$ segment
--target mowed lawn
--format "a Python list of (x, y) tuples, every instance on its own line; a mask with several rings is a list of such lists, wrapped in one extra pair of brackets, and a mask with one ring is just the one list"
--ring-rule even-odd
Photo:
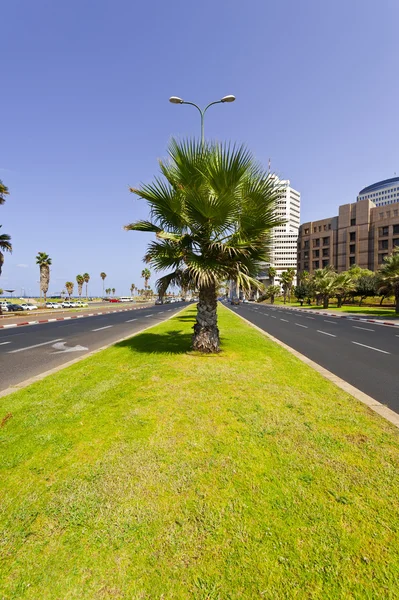
[(199, 356), (189, 352), (194, 306), (169, 321), (1, 400), (0, 423), (0, 599), (98, 599), (161, 600), (178, 599), (211, 600), (271, 599), (390, 599), (399, 598), (399, 434), (395, 428), (220, 306), (219, 310), (223, 352), (216, 356)]

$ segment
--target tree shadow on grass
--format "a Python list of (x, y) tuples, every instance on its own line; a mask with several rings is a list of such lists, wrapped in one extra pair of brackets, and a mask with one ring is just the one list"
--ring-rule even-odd
[(148, 333), (145, 332), (116, 344), (117, 347), (128, 348), (133, 352), (165, 354), (183, 354), (189, 352), (191, 348), (192, 334), (186, 334), (176, 330), (172, 330), (162, 334)]

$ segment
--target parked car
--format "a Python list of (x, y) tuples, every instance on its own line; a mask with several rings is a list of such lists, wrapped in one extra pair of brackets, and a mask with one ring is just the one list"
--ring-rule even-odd
[(75, 307), (87, 307), (88, 305), (88, 303), (87, 302), (79, 301), (81, 300), (77, 301), (74, 304)]
[(161, 299), (156, 299), (155, 301), (155, 305), (161, 305), (163, 304), (163, 300)]
[(0, 302), (0, 305), (2, 312), (8, 312), (8, 303), (6, 302)]
[(9, 303), (8, 305), (7, 303), (7, 310), (10, 312), (16, 312), (21, 311), (22, 313), (24, 309), (21, 306), (21, 305)]
[(25, 310), (31, 311), (33, 310), (37, 310), (38, 307), (35, 305), (27, 303), (23, 303), (19, 305)]
[(111, 298), (110, 297), (109, 302), (113, 303), (117, 303), (121, 301), (117, 298)]
[(232, 298), (230, 302), (232, 306), (233, 305), (238, 305), (240, 304), (240, 300), (237, 298)]
[(52, 309), (56, 309), (61, 307), (62, 306), (58, 303), (50, 302), (46, 302), (46, 308)]
[(68, 301), (63, 301), (62, 304), (62, 308), (73, 308), (74, 304), (72, 302)]

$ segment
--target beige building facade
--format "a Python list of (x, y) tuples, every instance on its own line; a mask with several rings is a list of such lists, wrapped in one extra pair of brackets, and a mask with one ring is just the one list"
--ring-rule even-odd
[(384, 257), (390, 255), (395, 247), (399, 247), (399, 202), (389, 205), (377, 207), (371, 200), (365, 199), (355, 203), (339, 206), (339, 215), (331, 218), (302, 224), (299, 229), (298, 243), (297, 266), (298, 273), (305, 270), (312, 274), (316, 270), (331, 265), (339, 272), (347, 270), (354, 265), (375, 271), (382, 266)]

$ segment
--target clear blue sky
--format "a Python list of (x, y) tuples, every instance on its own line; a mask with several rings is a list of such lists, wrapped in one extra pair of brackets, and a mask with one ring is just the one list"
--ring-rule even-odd
[(91, 274), (91, 294), (101, 292), (100, 271), (107, 272), (106, 286), (115, 287), (118, 295), (127, 295), (131, 282), (141, 286), (142, 259), (149, 236), (121, 230), (124, 224), (147, 216), (146, 205), (128, 192), (128, 188), (150, 180), (158, 171), (157, 158), (164, 156), (171, 135), (190, 136), (199, 134), (199, 116), (193, 107), (170, 105), (168, 98), (174, 94), (203, 105), (227, 94), (236, 94), (236, 103), (212, 107), (206, 115), (206, 136), (245, 142), (265, 165), (271, 156), (272, 168), (302, 193), (301, 221), (335, 215), (339, 204), (353, 202), (360, 188), (399, 172), (399, 120), (398, 37), (399, 5), (398, 0), (209, 0), (148, 0), (142, 3), (129, 0), (0, 0), (2, 31), (0, 38), (1, 108), (0, 176), (12, 194), (0, 211), (1, 230), (12, 235), (14, 253), (6, 258), (0, 287), (38, 293), (38, 270), (33, 259), (38, 251), (48, 252), (53, 260), (50, 293), (61, 291), (65, 282), (85, 271)]

